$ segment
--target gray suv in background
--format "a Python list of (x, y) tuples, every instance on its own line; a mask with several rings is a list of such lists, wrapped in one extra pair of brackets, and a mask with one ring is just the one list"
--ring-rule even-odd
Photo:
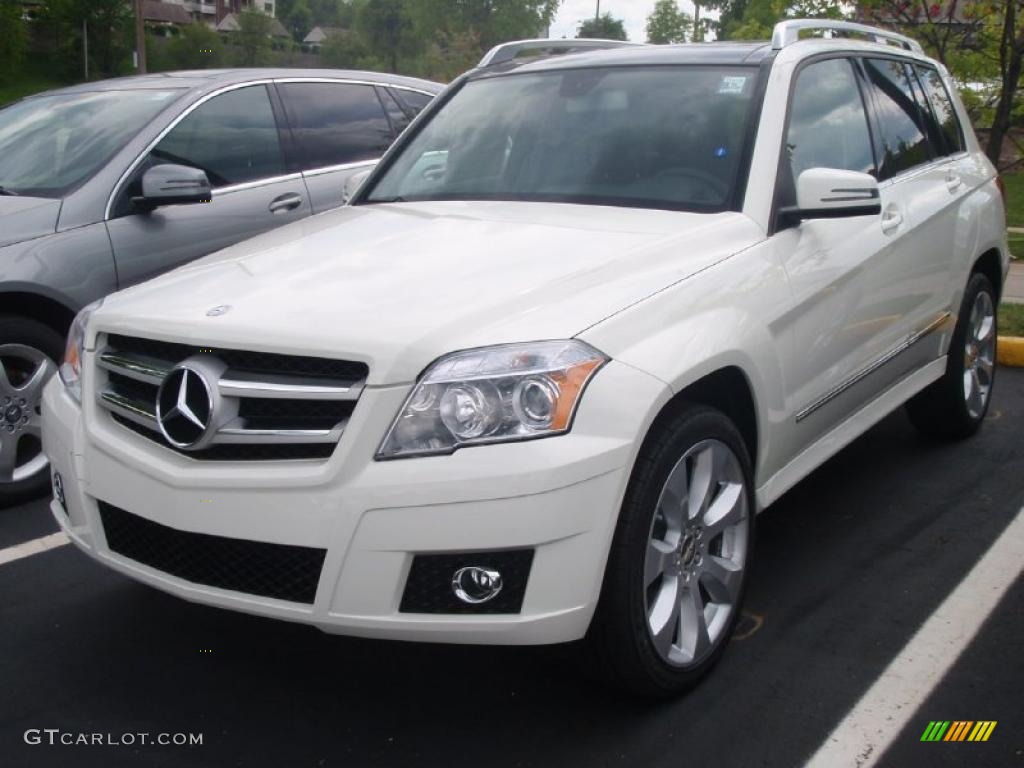
[(340, 205), (346, 177), (372, 165), (417, 113), (443, 88), (438, 84), (404, 77), (353, 71), (252, 69), (170, 73), (89, 83), (30, 97), (0, 110), (0, 505), (41, 488), (49, 481), (38, 435), (41, 390), (62, 356), (65, 335), (76, 311), (94, 300), (256, 234)]

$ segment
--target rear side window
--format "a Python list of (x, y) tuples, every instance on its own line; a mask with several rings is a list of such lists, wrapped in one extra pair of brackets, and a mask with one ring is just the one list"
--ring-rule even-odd
[(917, 69), (918, 77), (929, 99), (941, 132), (945, 150), (945, 154), (955, 154), (964, 150), (965, 146), (963, 132), (951, 99), (939, 73), (935, 68), (918, 65)]
[(166, 135), (151, 152), (148, 164), (171, 163), (183, 164), (204, 170), (215, 188), (248, 182), (283, 174), (285, 170), (277, 126), (265, 86), (259, 85), (236, 89), (215, 97), (196, 108)]
[(793, 181), (805, 170), (820, 167), (874, 173), (875, 166), (867, 118), (858, 84), (850, 61), (846, 59), (831, 59), (810, 64), (800, 71), (794, 88), (786, 142), (786, 148)]
[(391, 128), (380, 101), (373, 87), (368, 85), (333, 83), (287, 83), (278, 85), (296, 144), (300, 151), (303, 171), (379, 158), (391, 142)]
[(873, 91), (882, 152), (879, 179), (887, 179), (921, 164), (929, 162), (934, 155), (934, 150), (926, 134), (924, 119), (902, 61), (886, 59), (866, 59), (863, 64)]
[(391, 90), (384, 88), (378, 88), (378, 93), (384, 106), (393, 129), (395, 137), (402, 132), (408, 125), (411, 121), (411, 115), (407, 113), (392, 94)]
[(388, 89), (397, 97), (411, 117), (418, 115), (434, 98), (432, 95), (416, 91), (401, 89)]

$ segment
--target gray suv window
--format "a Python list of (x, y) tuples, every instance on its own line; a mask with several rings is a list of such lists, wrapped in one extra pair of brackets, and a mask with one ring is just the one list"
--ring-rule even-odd
[(300, 151), (303, 171), (379, 158), (388, 147), (392, 139), (391, 128), (375, 89), (368, 85), (333, 83), (287, 83), (278, 85), (296, 144)]
[(233, 90), (215, 97), (194, 110), (167, 134), (152, 151), (150, 165), (162, 163), (178, 163), (202, 169), (207, 173), (213, 187), (229, 186), (285, 174), (285, 165), (276, 122), (265, 85), (256, 85)]
[(817, 167), (824, 167), (870, 173), (874, 173), (875, 166), (867, 117), (860, 91), (851, 63), (846, 59), (831, 59), (810, 64), (799, 72), (794, 90), (786, 142), (786, 149), (794, 182), (802, 171)]

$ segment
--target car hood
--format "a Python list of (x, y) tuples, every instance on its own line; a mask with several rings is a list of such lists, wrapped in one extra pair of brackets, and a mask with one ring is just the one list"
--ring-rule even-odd
[[(97, 314), (93, 328), (215, 346), (276, 351), (364, 361), (370, 366), (370, 385), (403, 383), (413, 380), (432, 360), (450, 351), (500, 343), (572, 337), (624, 308), (753, 244), (764, 236), (749, 219), (738, 213), (703, 214), (574, 205), (509, 202), (433, 202), (367, 205), (339, 209), (275, 230), (111, 297)], [(209, 317), (208, 310), (224, 305), (230, 308)]]
[(55, 232), (61, 205), (61, 200), (6, 195), (0, 197), (0, 247), (43, 236)]

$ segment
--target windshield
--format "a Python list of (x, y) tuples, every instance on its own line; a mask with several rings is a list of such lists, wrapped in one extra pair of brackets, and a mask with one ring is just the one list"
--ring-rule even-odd
[(90, 177), (151, 119), (180, 94), (180, 90), (124, 90), (51, 95), (31, 98), (0, 110), (0, 186), (6, 193), (42, 197), (60, 197)]
[(466, 83), (408, 143), (364, 199), (368, 202), (436, 200), (519, 200), (599, 204), (699, 211), (722, 210), (729, 207), (742, 153), (756, 70), (748, 67), (669, 66), (663, 67), (595, 68), (487, 77)]

